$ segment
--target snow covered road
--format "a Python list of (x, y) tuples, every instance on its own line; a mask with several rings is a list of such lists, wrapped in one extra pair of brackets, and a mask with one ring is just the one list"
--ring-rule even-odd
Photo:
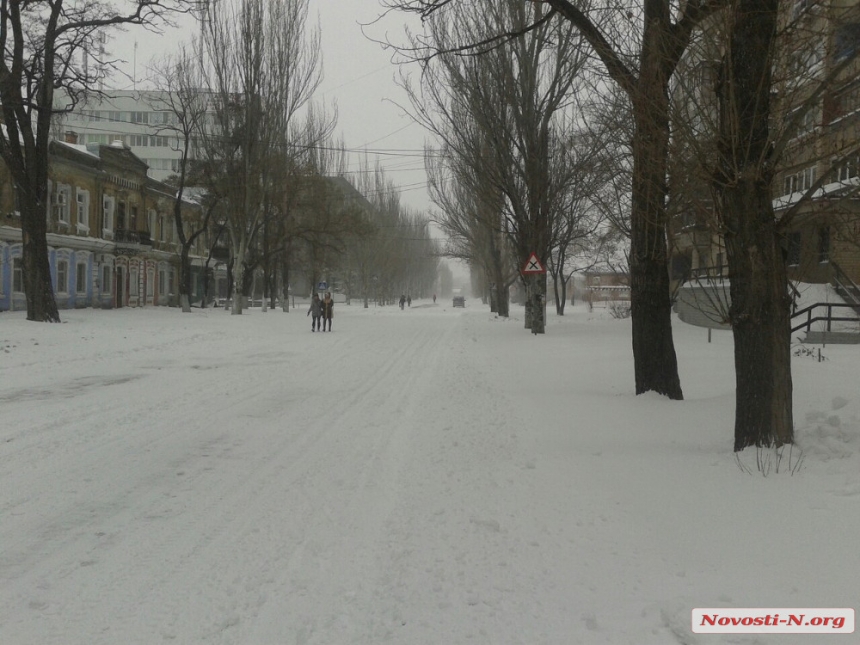
[[(765, 544), (726, 545), (737, 533), (720, 512), (749, 521), (758, 505), (738, 506), (736, 499), (767, 480), (747, 477), (730, 462), (730, 420), (715, 412), (731, 391), (730, 353), (691, 344), (711, 354), (708, 385), (682, 404), (628, 394), (629, 328), (625, 321), (590, 322), (587, 315), (558, 321), (547, 337), (535, 338), (521, 330), (521, 320), (497, 321), (483, 310), (425, 306), (409, 309), (338, 307), (332, 333), (312, 333), (304, 311), (230, 316), (221, 311), (65, 311), (63, 325), (34, 325), (8, 315), (0, 328), (0, 640), (3, 645), (198, 643), (268, 645), (520, 643), (693, 643), (688, 614), (694, 606), (793, 606), (775, 592), (793, 576), (763, 579), (757, 567), (777, 567), (782, 556), (772, 554), (782, 530), (756, 527)], [(797, 566), (801, 575), (827, 574), (836, 592), (820, 585), (796, 606), (851, 606), (840, 593), (854, 578), (826, 551)], [(860, 494), (838, 471), (836, 492), (824, 504), (846, 524)], [(763, 503), (784, 504), (797, 478), (756, 491)], [(819, 492), (806, 497), (794, 491), (800, 512), (817, 518)], [(693, 418), (708, 418), (696, 433), (670, 434), (665, 430)], [(702, 496), (729, 489), (707, 509), (683, 492)], [(845, 422), (856, 422), (857, 401), (846, 399)]]

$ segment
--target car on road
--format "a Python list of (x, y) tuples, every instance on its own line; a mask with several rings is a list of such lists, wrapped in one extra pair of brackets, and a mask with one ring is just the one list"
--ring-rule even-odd
[(453, 299), (453, 307), (465, 307), (465, 298), (462, 296), (455, 296)]

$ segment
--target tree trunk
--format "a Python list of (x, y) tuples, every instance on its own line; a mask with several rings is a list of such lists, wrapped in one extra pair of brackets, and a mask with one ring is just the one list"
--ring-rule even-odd
[(508, 318), (510, 309), (509, 298), (509, 294), (504, 267), (504, 260), (502, 254), (503, 239), (491, 232), (490, 239), (491, 275), (491, 280), (494, 286), (495, 296), (495, 301), (498, 316)]
[(289, 265), (286, 258), (286, 252), (281, 264), (281, 286), (283, 302), (282, 308), (283, 312), (289, 312), (290, 308), (289, 299), (290, 295), (289, 290)]
[(180, 253), (180, 276), (179, 280), (180, 286), (180, 301), (183, 313), (191, 313), (191, 307), (190, 301), (191, 297), (191, 277), (190, 254), (190, 244), (185, 241), (182, 245)]
[(524, 276), (522, 280), (524, 288), (524, 328), (529, 330), (532, 328), (534, 304), (533, 301), (533, 291), (531, 281), (531, 279)]
[(26, 204), (22, 196), (22, 272), (27, 310), (27, 320), (41, 322), (61, 322), (54, 294), (51, 276), (47, 240), (46, 206), (43, 201), (38, 200), (33, 204)]
[(545, 328), (546, 295), (547, 291), (546, 286), (546, 274), (538, 274), (527, 278), (530, 283), (530, 295), (529, 299), (532, 303), (531, 310), (531, 324), (530, 328), (533, 334), (545, 334)]
[[(641, 92), (634, 107), (635, 130), (633, 145), (633, 169), (630, 260), (632, 337), (636, 394), (653, 391), (678, 400), (683, 399), (671, 326), (671, 309), (667, 246), (665, 236), (666, 173), (668, 164), (669, 119), (668, 114), (668, 98), (664, 89), (660, 92)], [(663, 61), (644, 58), (641, 85), (653, 82), (666, 88), (667, 74)]]
[(793, 442), (790, 312), (791, 308), (784, 257), (775, 235), (770, 187), (756, 181), (742, 181), (724, 192), (723, 207), (728, 215), (727, 220), (739, 224), (734, 234), (726, 236), (726, 249), (729, 268), (731, 301), (730, 314), (734, 339), (734, 352), (736, 379), (735, 452), (750, 446), (778, 446)]
[(231, 311), (231, 315), (241, 315), (243, 312), (244, 301), (245, 273), (245, 266), (244, 262), (245, 254), (245, 250), (241, 245), (235, 256), (235, 260), (233, 266), (233, 287)]
[(734, 9), (729, 53), (724, 63), (720, 89), (720, 149), (721, 175), (717, 180), (718, 203), (725, 233), (731, 300), (730, 312), (735, 346), (736, 404), (734, 450), (739, 451), (749, 446), (776, 447), (793, 442), (790, 312), (791, 308), (785, 262), (777, 233), (771, 198), (772, 172), (769, 129), (772, 62), (779, 0), (739, 0)]
[(564, 315), (567, 299), (567, 280), (565, 279), (563, 274), (561, 274), (561, 292), (557, 310), (558, 316), (563, 316)]

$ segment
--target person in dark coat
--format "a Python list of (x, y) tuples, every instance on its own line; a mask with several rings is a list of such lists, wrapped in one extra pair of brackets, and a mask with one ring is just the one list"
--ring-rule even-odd
[(318, 294), (314, 292), (307, 315), (312, 315), (312, 332), (316, 331), (320, 326), (322, 311), (322, 304)]
[(328, 331), (331, 332), (331, 327), (333, 315), (333, 300), (330, 292), (327, 291), (321, 304), (322, 320), (322, 331), (326, 331), (326, 321), (328, 324)]

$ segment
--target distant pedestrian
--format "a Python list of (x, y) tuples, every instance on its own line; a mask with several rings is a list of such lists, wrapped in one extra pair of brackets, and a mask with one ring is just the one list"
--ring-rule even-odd
[(433, 297), (433, 302), (435, 305), (436, 301), (436, 294), (434, 293), (432, 297)]
[(333, 314), (333, 300), (330, 292), (327, 291), (322, 302), (322, 331), (326, 332), (326, 321), (328, 324), (328, 330), (330, 333)]
[(307, 315), (312, 315), (312, 332), (313, 332), (320, 328), (322, 312), (322, 304), (318, 294), (314, 293), (311, 300), (310, 307)]
[(399, 303), (401, 310), (403, 310), (405, 305), (406, 299), (405, 295), (401, 295), (399, 302)]
[(411, 306), (411, 301), (412, 303), (411, 295), (407, 296), (407, 304), (410, 308)]

